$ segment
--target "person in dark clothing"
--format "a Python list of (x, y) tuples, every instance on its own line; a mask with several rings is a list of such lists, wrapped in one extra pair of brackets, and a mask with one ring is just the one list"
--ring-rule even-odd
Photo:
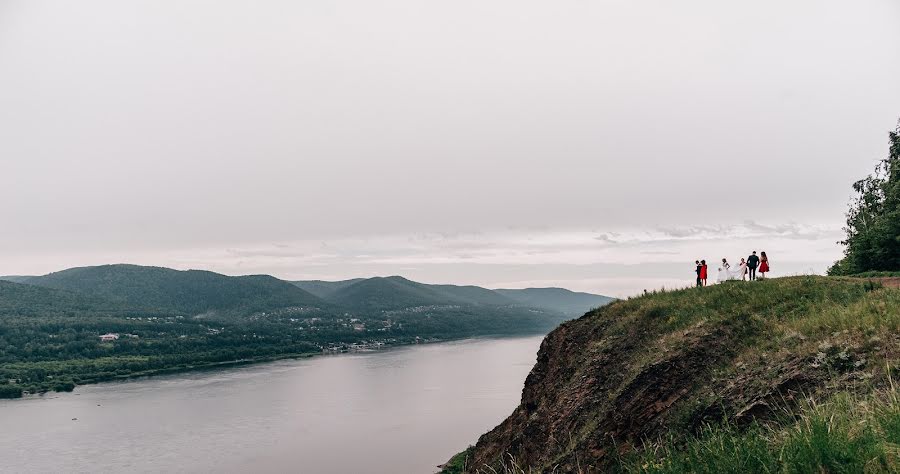
[(702, 286), (701, 274), (702, 270), (702, 266), (699, 260), (697, 260), (696, 262), (695, 260), (696, 268), (696, 286)]
[(760, 261), (759, 257), (756, 255), (756, 251), (753, 251), (751, 255), (747, 258), (747, 265), (749, 272), (749, 277), (750, 281), (756, 280), (756, 270), (759, 265)]

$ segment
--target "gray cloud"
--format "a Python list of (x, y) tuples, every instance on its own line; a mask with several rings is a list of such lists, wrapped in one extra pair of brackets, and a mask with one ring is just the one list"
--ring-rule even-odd
[(897, 120), (900, 91), (900, 54), (900, 5), (894, 0), (872, 0), (865, 7), (837, 0), (759, 1), (750, 8), (713, 0), (616, 2), (461, 1), (445, 2), (337, 0), (333, 2), (205, 2), (5, 0), (0, 9), (0, 273), (36, 273), (75, 264), (127, 261), (239, 271), (344, 277), (414, 268), (424, 279), (450, 281), (464, 276), (454, 265), (547, 265), (602, 261), (663, 263), (703, 253), (728, 255), (764, 245), (808, 259), (806, 247), (831, 258), (852, 181), (868, 173), (884, 151), (884, 136)]

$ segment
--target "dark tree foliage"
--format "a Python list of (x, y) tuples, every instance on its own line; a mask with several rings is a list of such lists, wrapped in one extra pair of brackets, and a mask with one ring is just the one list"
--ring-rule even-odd
[(872, 271), (900, 271), (900, 123), (897, 128), (889, 134), (890, 144), (888, 157), (879, 163), (874, 173), (866, 178), (856, 182), (853, 186), (856, 195), (847, 214), (846, 239), (841, 242), (845, 247), (845, 256), (829, 269), (830, 275), (849, 275)]

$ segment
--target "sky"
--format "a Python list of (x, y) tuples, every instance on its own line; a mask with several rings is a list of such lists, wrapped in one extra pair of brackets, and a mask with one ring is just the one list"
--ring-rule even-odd
[(399, 274), (418, 281), (503, 287), (558, 286), (616, 296), (692, 284), (694, 259), (734, 261), (756, 249), (770, 254), (774, 276), (822, 272), (842, 254), (838, 242), (853, 181), (867, 175), (887, 153), (887, 135), (900, 117), (900, 4), (897, 0), (756, 2), (634, 0), (484, 1), (425, 2), (413, 0), (251, 1), (0, 0), (0, 274), (42, 274), (74, 266), (126, 262), (238, 274), (266, 273), (287, 279), (332, 279)]

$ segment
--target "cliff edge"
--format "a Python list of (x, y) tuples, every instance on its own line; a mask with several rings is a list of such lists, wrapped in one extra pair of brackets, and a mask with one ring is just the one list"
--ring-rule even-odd
[[(703, 459), (682, 459), (707, 444), (711, 436), (762, 436), (759, 457), (772, 450), (772, 460), (754, 460), (793, 470), (784, 454), (790, 435), (827, 406), (844, 406), (855, 414), (859, 406), (878, 406), (885, 426), (874, 423), (875, 442), (882, 450), (864, 459), (871, 473), (896, 470), (900, 415), (895, 388), (900, 340), (900, 291), (871, 280), (805, 276), (750, 282), (731, 282), (710, 287), (657, 293), (615, 302), (560, 326), (543, 340), (535, 365), (525, 382), (521, 403), (507, 419), (445, 465), (444, 472), (677, 472), (685, 469), (703, 471)], [(731, 461), (731, 469), (763, 469), (755, 464), (743, 464), (739, 448), (733, 460), (712, 460), (711, 472)], [(745, 439), (740, 446), (753, 444)]]

